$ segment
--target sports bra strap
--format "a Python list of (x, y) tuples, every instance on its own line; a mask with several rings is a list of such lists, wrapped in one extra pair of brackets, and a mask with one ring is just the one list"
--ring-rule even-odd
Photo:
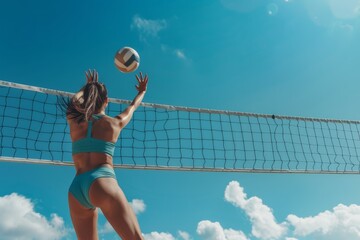
[(106, 115), (102, 114), (93, 114), (92, 117), (95, 121), (100, 119)]
[[(93, 122), (91, 119), (89, 122), (88, 120), (87, 136), (87, 138), (91, 138), (92, 136), (92, 128)], [(105, 115), (103, 114), (93, 114), (92, 117), (94, 120), (94, 122), (100, 119)]]
[(92, 126), (93, 122), (92, 121), (88, 121), (87, 136), (87, 138), (91, 138), (92, 136), (91, 137), (92, 130)]

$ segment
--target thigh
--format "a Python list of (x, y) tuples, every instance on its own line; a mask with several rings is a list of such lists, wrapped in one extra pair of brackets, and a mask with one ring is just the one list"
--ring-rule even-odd
[(89, 194), (92, 204), (93, 204), (101, 209), (107, 219), (113, 227), (116, 232), (125, 240), (129, 239), (133, 240), (142, 239), (142, 237), (139, 225), (135, 215), (126, 198), (123, 192), (120, 188), (115, 179), (111, 178), (100, 178), (95, 180), (90, 189)]
[(88, 209), (81, 205), (71, 193), (68, 193), (68, 197), (70, 213), (72, 221), (78, 240), (98, 240), (97, 225), (97, 220), (98, 214), (96, 209)]

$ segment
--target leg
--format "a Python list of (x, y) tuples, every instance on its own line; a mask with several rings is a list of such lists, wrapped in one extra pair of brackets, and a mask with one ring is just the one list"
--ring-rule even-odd
[(71, 217), (78, 240), (98, 240), (97, 225), (97, 220), (98, 214), (96, 209), (88, 209), (81, 205), (71, 193), (68, 193), (68, 197), (70, 212)]
[(139, 225), (135, 215), (126, 198), (124, 194), (117, 183), (116, 179), (112, 178), (99, 178), (95, 180), (90, 188), (89, 193), (90, 199), (93, 205), (99, 207), (102, 211), (107, 219), (119, 235), (123, 240), (138, 240), (143, 239)]

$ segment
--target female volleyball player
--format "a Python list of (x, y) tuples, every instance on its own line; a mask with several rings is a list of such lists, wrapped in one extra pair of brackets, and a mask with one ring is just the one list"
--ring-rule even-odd
[(87, 83), (81, 89), (70, 101), (66, 103), (66, 114), (70, 129), (70, 133), (73, 144), (72, 156), (76, 170), (76, 175), (69, 189), (68, 199), (71, 217), (77, 236), (79, 240), (87, 240), (98, 239), (97, 226), (97, 212), (96, 207), (100, 208), (109, 222), (122, 239), (127, 240), (134, 240), (143, 239), (137, 219), (124, 194), (117, 183), (113, 167), (113, 156), (115, 144), (122, 129), (128, 124), (132, 117), (134, 112), (140, 104), (146, 92), (148, 80), (148, 76), (141, 73), (135, 76), (139, 84), (136, 87), (138, 93), (132, 102), (125, 110), (125, 111), (114, 117), (105, 115), (105, 110), (108, 104), (107, 90), (104, 84), (98, 82), (98, 74), (95, 70), (91, 71), (86, 72)]

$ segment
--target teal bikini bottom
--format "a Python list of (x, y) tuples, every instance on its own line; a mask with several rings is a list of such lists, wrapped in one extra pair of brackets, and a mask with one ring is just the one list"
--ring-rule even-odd
[(96, 179), (101, 178), (112, 178), (116, 179), (115, 173), (113, 169), (108, 167), (101, 167), (94, 169), (75, 176), (75, 177), (71, 185), (70, 184), (69, 192), (77, 199), (79, 203), (85, 207), (90, 209), (94, 209), (96, 207), (91, 204), (91, 203), (89, 195), (89, 190), (92, 184)]

